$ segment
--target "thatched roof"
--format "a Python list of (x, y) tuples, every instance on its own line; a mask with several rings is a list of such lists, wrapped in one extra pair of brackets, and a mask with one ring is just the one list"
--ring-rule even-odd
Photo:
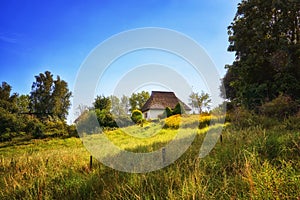
[(142, 108), (142, 112), (149, 111), (147, 110), (154, 109), (159, 109), (163, 110), (167, 107), (169, 107), (172, 109), (174, 109), (176, 105), (176, 104), (180, 102), (184, 107), (185, 110), (189, 111), (192, 109), (184, 103), (179, 99), (176, 96), (173, 92), (156, 91), (152, 91), (150, 98), (147, 101)]

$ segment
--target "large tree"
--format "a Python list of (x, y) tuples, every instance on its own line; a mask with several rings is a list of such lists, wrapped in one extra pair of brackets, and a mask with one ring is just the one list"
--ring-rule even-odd
[(275, 98), (280, 94), (285, 94), (290, 96), (295, 99), (300, 99), (300, 46), (299, 42), (300, 38), (300, 4), (299, 0), (268, 0), (244, 0), (238, 4), (238, 9), (234, 20), (228, 28), (229, 40), (230, 44), (227, 51), (235, 52), (235, 60), (232, 65), (227, 65), (227, 72), (223, 80), (226, 91), (226, 97), (232, 101), (235, 101), (249, 108), (253, 108)]
[(56, 80), (53, 79), (53, 75), (48, 71), (44, 72), (46, 73), (41, 73), (35, 77), (36, 81), (32, 84), (32, 90), (30, 94), (30, 108), (31, 112), (35, 113), (38, 117), (42, 118), (50, 116), (57, 117), (61, 119), (61, 120), (65, 120), (68, 113), (68, 110), (71, 104), (70, 102), (71, 92), (69, 91), (67, 83), (58, 76)]

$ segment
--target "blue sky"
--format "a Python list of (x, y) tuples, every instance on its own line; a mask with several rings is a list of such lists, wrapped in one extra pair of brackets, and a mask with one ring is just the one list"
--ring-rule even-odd
[[(203, 47), (214, 62), (221, 76), (225, 74), (224, 65), (232, 63), (235, 54), (227, 52), (228, 42), (227, 27), (233, 20), (239, 0), (216, 0), (212, 1), (204, 0), (118, 0), (91, 0), (87, 1), (61, 0), (46, 1), (42, 0), (30, 0), (26, 1), (12, 0), (0, 0), (0, 81), (6, 81), (13, 87), (13, 91), (22, 94), (29, 94), (35, 74), (49, 70), (55, 75), (59, 75), (68, 82), (70, 90), (73, 90), (74, 83), (80, 66), (93, 48), (111, 36), (130, 29), (146, 27), (159, 27), (171, 29), (178, 31), (192, 38)], [(108, 76), (113, 76), (113, 72), (111, 72)], [(196, 81), (193, 85), (197, 85)]]

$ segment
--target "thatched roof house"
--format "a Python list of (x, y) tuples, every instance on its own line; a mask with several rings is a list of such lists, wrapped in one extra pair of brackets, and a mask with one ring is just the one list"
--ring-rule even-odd
[(169, 108), (174, 109), (176, 105), (176, 104), (180, 102), (184, 107), (185, 110), (189, 112), (190, 110), (191, 112), (191, 108), (184, 103), (179, 99), (178, 99), (174, 93), (174, 92), (154, 91), (153, 90), (150, 97), (144, 105), (141, 110), (142, 110), (145, 119), (152, 119), (156, 118), (163, 113), (166, 107), (171, 107)]

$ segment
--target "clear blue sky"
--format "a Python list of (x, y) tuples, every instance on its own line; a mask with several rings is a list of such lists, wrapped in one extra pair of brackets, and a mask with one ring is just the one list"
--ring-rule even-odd
[(228, 42), (227, 27), (233, 19), (236, 11), (238, 0), (139, 0), (91, 0), (87, 1), (67, 0), (30, 0), (26, 1), (14, 0), (0, 0), (0, 81), (6, 81), (13, 87), (13, 91), (22, 94), (29, 94), (35, 74), (49, 70), (55, 75), (59, 75), (69, 83), (69, 89), (73, 90), (75, 79), (80, 66), (91, 50), (100, 43), (111, 36), (120, 32), (135, 28), (150, 27), (159, 27), (173, 29), (189, 36), (199, 43), (207, 52), (214, 62), (221, 76), (225, 74), (224, 66), (233, 62), (234, 54), (227, 52)]

